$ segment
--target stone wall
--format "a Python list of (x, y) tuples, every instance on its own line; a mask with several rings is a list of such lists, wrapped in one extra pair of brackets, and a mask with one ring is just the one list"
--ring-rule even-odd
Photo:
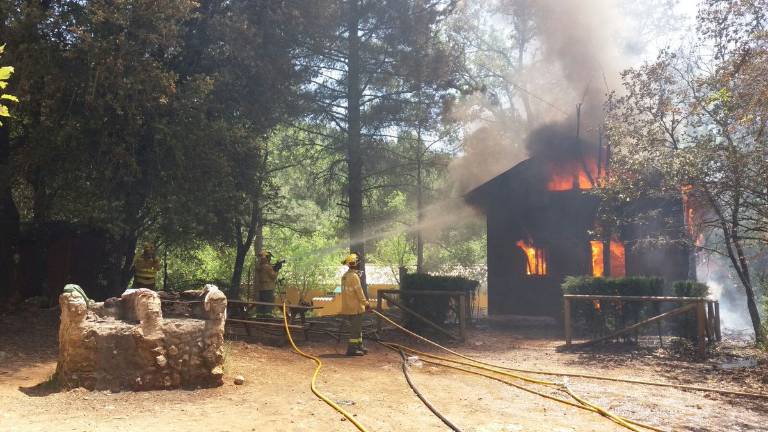
[(200, 295), (203, 306), (200, 318), (163, 318), (157, 293), (150, 290), (128, 290), (121, 298), (103, 303), (90, 302), (77, 292), (65, 292), (59, 298), (62, 311), (59, 338), (60, 348), (56, 379), (65, 387), (82, 387), (98, 390), (142, 390), (217, 386), (223, 384), (223, 347), (226, 312), (226, 296), (215, 287), (210, 285)]

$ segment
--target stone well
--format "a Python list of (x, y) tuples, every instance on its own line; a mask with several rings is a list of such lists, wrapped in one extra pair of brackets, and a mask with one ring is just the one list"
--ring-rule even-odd
[(225, 295), (213, 285), (206, 285), (205, 289), (198, 292), (202, 305), (196, 316), (180, 318), (163, 318), (160, 298), (157, 292), (148, 289), (128, 290), (118, 299), (111, 299), (103, 303), (92, 302), (79, 292), (65, 292), (60, 296), (61, 320), (59, 331), (59, 356), (56, 377), (64, 387), (82, 387), (93, 390), (141, 390), (220, 386), (223, 382), (223, 347), (227, 300)]

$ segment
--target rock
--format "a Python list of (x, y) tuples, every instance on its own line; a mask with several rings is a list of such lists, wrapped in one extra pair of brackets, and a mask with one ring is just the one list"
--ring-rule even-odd
[(174, 356), (178, 355), (179, 351), (177, 347), (172, 345), (168, 348), (167, 352), (170, 356)]
[(245, 380), (245, 379), (242, 375), (238, 375), (234, 377), (234, 384), (236, 385), (240, 385), (244, 384)]
[(164, 367), (166, 366), (168, 362), (165, 356), (163, 355), (158, 355), (155, 360), (159, 367)]

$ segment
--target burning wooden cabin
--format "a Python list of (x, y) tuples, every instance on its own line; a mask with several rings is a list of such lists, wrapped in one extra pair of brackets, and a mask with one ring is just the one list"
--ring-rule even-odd
[[(486, 214), (487, 232), (488, 299), (490, 315), (504, 314), (558, 316), (561, 312), (561, 284), (567, 275), (622, 276), (659, 276), (669, 282), (688, 278), (689, 271), (688, 249), (673, 242), (652, 246), (645, 240), (658, 237), (673, 238), (683, 234), (684, 215), (682, 199), (645, 200), (629, 204), (623, 211), (646, 215), (644, 220), (625, 225), (620, 231), (609, 235), (599, 230), (596, 223), (600, 197), (588, 192), (605, 180), (605, 149), (588, 148), (581, 140), (571, 138), (564, 143), (549, 146), (546, 151), (531, 151), (531, 157), (471, 191), (465, 196), (466, 202)], [(549, 138), (562, 140), (562, 136)]]

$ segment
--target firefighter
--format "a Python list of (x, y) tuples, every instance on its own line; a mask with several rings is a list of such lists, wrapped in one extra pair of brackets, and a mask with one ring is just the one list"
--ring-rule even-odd
[(155, 256), (155, 247), (153, 243), (148, 242), (143, 245), (143, 250), (141, 255), (137, 255), (134, 260), (134, 279), (133, 288), (146, 288), (154, 290), (156, 282), (156, 275), (160, 268), (160, 262)]
[[(274, 303), (275, 299), (274, 295), (280, 266), (271, 264), (272, 254), (268, 251), (260, 251), (257, 255), (258, 261), (254, 271), (254, 279), (255, 291), (257, 291), (257, 301), (269, 303)], [(257, 308), (260, 314), (270, 314), (274, 306), (263, 305)]]
[(362, 324), (364, 313), (370, 309), (363, 290), (358, 272), (359, 258), (356, 253), (350, 253), (341, 263), (348, 266), (348, 271), (342, 276), (341, 283), (341, 293), (342, 301), (341, 314), (346, 316), (349, 323), (349, 337), (346, 355), (351, 356), (360, 356), (367, 353), (367, 349), (363, 346), (362, 331)]

